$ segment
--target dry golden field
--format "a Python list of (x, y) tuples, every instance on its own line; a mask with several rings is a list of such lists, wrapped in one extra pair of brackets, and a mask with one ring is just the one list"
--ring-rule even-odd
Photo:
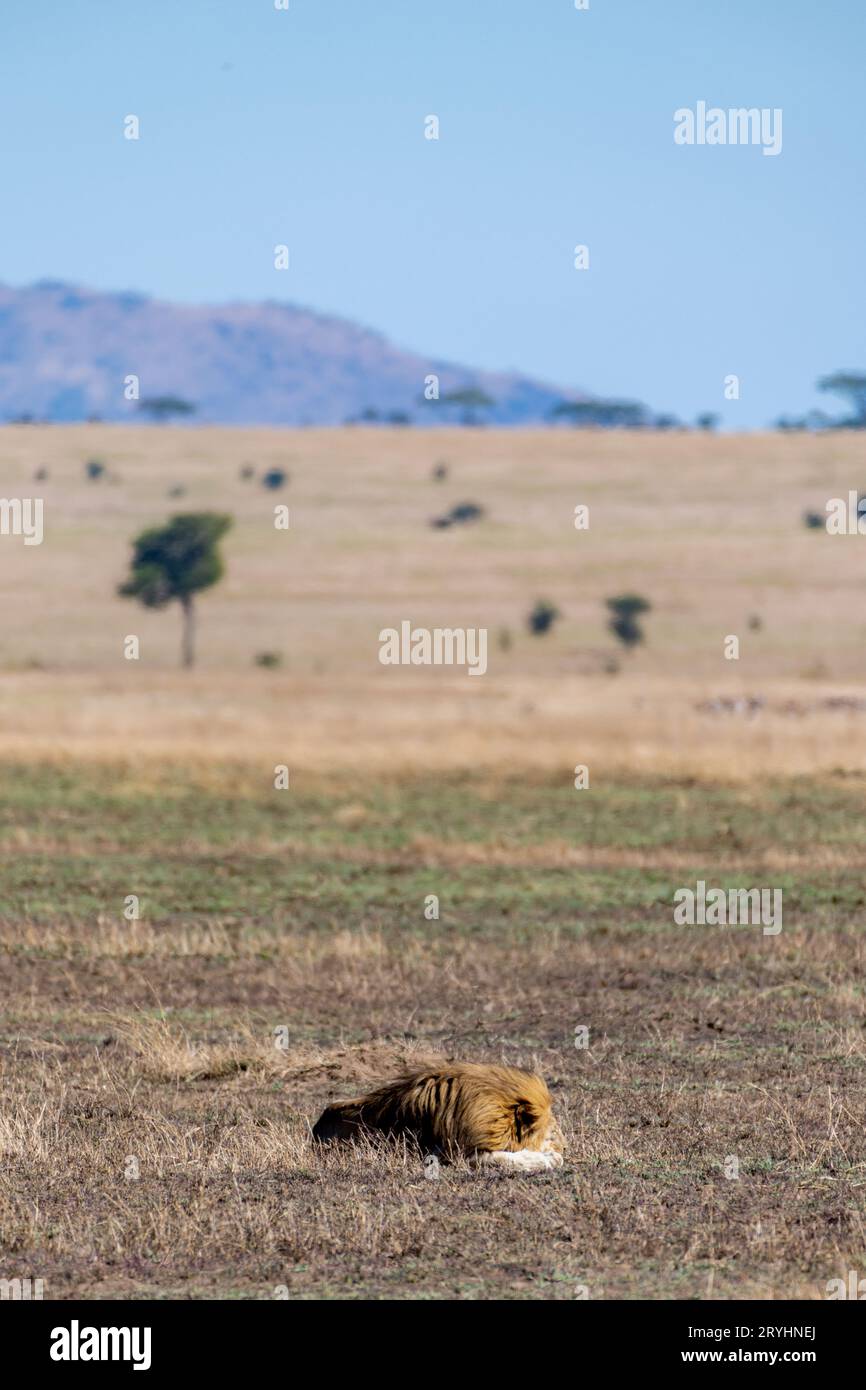
[[(618, 432), (157, 430), (89, 427), (3, 429), (3, 484), (9, 496), (45, 496), (45, 541), (29, 548), (13, 536), (0, 543), (0, 589), (5, 617), (1, 638), (0, 746), (9, 751), (114, 756), (124, 752), (280, 758), (299, 768), (528, 767), (549, 771), (588, 762), (597, 771), (657, 771), (726, 777), (864, 766), (866, 716), (825, 702), (858, 695), (866, 664), (866, 549), (854, 538), (805, 529), (801, 515), (860, 484), (862, 445), (857, 435), (716, 437)], [(134, 532), (177, 511), (203, 508), (230, 511), (237, 523), (224, 544), (228, 577), (200, 601), (199, 670), (191, 676), (178, 671), (178, 612), (150, 612), (116, 596)], [(385, 668), (378, 665), (378, 632), (407, 618), (423, 626), (485, 626), (491, 634), (487, 676), (475, 679), (454, 670)], [(604, 598), (636, 589), (652, 601), (645, 648), (622, 657), (618, 674), (605, 674), (616, 643), (605, 630)], [(430, 517), (464, 499), (485, 507), (483, 521), (442, 531), (429, 527)], [(526, 632), (525, 615), (539, 596), (556, 602), (564, 619), (541, 640)], [(719, 696), (764, 698), (758, 718), (700, 712), (696, 707)], [(276, 493), (238, 475), (246, 462), (289, 470), (289, 487)], [(282, 670), (262, 671), (252, 661), (263, 650), (282, 654)], [(123, 660), (122, 639), (133, 632), (142, 640), (139, 662)], [(275, 530), (272, 508), (281, 501), (291, 506), (291, 530)], [(109, 476), (94, 483), (84, 478), (86, 459), (104, 459)], [(590, 506), (590, 530), (573, 529), (574, 506)], [(740, 636), (740, 660), (724, 659), (724, 638)], [(446, 482), (430, 480), (438, 459), (450, 465)], [(33, 484), (36, 468), (48, 468), (48, 480)]]
[[(857, 434), (817, 436), (378, 430), (272, 432), (91, 427), (2, 429), (3, 494), (45, 497), (45, 543), (0, 537), (0, 1278), (43, 1278), (47, 1297), (436, 1298), (824, 1298), (828, 1280), (866, 1269), (864, 776), (866, 772), (866, 541), (804, 528), (802, 515), (861, 483)], [(325, 1103), (427, 1052), (538, 1067), (548, 1079), (569, 1144), (565, 1168), (538, 1178), (480, 1177), (458, 1165), (427, 1182), (417, 1153), (393, 1148), (319, 1156), (308, 1129)], [(180, 615), (147, 611), (116, 596), (135, 533), (181, 509), (230, 512), (226, 579), (200, 600), (198, 667), (179, 670)], [(380, 666), (378, 632), (408, 619), (418, 625), (489, 629), (488, 674)], [(771, 886), (784, 892), (784, 930), (675, 926), (673, 892), (700, 879), (727, 887)], [(626, 590), (649, 598), (645, 647), (621, 655), (605, 626), (604, 599)], [(547, 637), (530, 636), (524, 618), (537, 598), (552, 600), (564, 616)], [(479, 523), (437, 531), (429, 519), (462, 500), (486, 509)], [(269, 493), (258, 480), (269, 465), (289, 470), (289, 487)], [(590, 505), (590, 530), (573, 529), (574, 506)], [(277, 503), (291, 507), (290, 531), (272, 526)], [(589, 765), (590, 790), (573, 789), (575, 764)], [(274, 790), (274, 765), (291, 768), (289, 791)], [(141, 638), (141, 660), (123, 659), (127, 634)], [(85, 461), (103, 459), (108, 476), (88, 482)], [(281, 653), (280, 670), (255, 666), (260, 652)], [(740, 636), (740, 660), (723, 657), (729, 634)], [(123, 916), (128, 894), (140, 898), (140, 918)]]

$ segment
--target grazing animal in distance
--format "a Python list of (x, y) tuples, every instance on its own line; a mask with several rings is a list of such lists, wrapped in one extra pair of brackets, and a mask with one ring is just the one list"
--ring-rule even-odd
[(335, 1103), (326, 1108), (313, 1128), (313, 1140), (323, 1144), (379, 1134), (412, 1137), (423, 1151), (450, 1161), (462, 1156), (474, 1163), (510, 1168), (527, 1172), (543, 1171), (563, 1165), (564, 1137), (553, 1114), (551, 1096), (543, 1079), (536, 1074), (505, 1066), (463, 1063), (412, 1070), (359, 1098)]

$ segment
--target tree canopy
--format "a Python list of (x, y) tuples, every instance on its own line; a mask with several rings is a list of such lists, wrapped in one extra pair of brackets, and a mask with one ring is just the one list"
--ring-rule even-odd
[(224, 572), (224, 563), (217, 544), (232, 525), (232, 517), (223, 514), (205, 512), (179, 514), (163, 525), (145, 530), (134, 540), (129, 578), (117, 589), (121, 596), (134, 598), (147, 608), (163, 608), (174, 600), (180, 602), (184, 615), (183, 659), (186, 665), (193, 665), (194, 647), (193, 594), (217, 584)]

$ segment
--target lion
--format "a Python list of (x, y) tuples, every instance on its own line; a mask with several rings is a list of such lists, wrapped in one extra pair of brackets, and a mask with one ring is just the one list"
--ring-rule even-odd
[(564, 1138), (553, 1113), (550, 1093), (544, 1080), (536, 1074), (505, 1066), (459, 1063), (408, 1072), (360, 1098), (328, 1105), (313, 1128), (313, 1140), (322, 1144), (376, 1134), (405, 1135), (414, 1139), (422, 1150), (448, 1161), (462, 1156), (474, 1164), (496, 1165), (526, 1172), (545, 1171), (563, 1165)]

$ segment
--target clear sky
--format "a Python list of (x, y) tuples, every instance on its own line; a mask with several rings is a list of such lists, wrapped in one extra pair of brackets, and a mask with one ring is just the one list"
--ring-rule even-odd
[[(637, 399), (684, 416), (715, 409), (730, 429), (763, 426), (781, 413), (833, 403), (813, 392), (815, 377), (839, 367), (866, 368), (863, 298), (866, 0), (591, 0), (588, 12), (564, 0), (295, 0), (285, 12), (261, 0), (4, 0), (0, 9), (0, 152), (3, 195), (1, 281), (15, 286), (50, 277), (190, 302), (277, 298), (344, 315), (380, 329), (400, 345), (485, 368), (518, 368), (559, 385)], [(783, 148), (776, 158), (753, 146), (677, 146), (672, 113), (702, 100), (712, 106), (782, 108)], [(290, 270), (274, 270), (274, 244), (290, 246)], [(574, 270), (573, 247), (589, 245), (590, 270)], [(740, 401), (722, 396), (727, 374), (740, 376)], [(127, 114), (140, 118), (139, 141), (122, 138)], [(424, 118), (439, 117), (440, 140), (424, 139)]]

